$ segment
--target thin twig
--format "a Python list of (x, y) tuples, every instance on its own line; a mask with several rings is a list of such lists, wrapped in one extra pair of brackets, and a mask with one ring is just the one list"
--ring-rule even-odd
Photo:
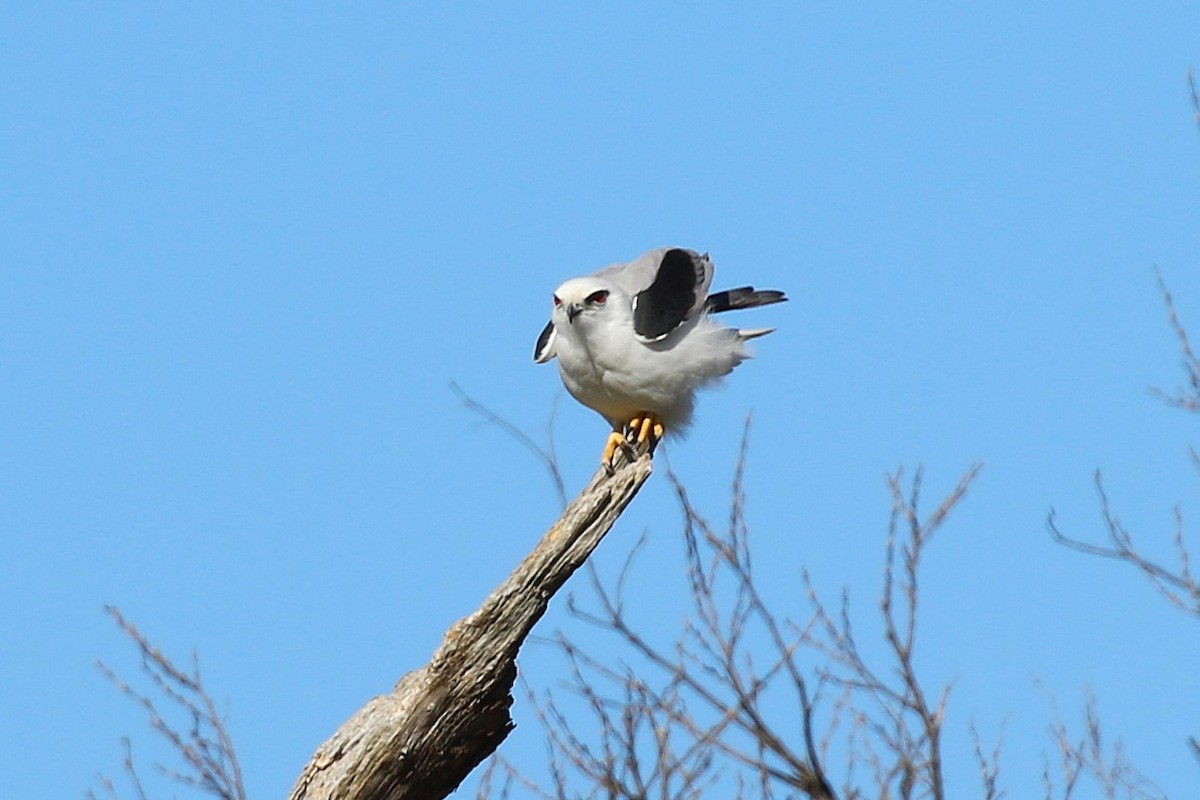
[(1110, 545), (1095, 545), (1067, 535), (1058, 528), (1055, 511), (1051, 510), (1047, 519), (1048, 530), (1056, 542), (1078, 552), (1131, 564), (1148, 577), (1154, 586), (1172, 605), (1193, 616), (1200, 616), (1200, 583), (1190, 570), (1190, 554), (1185, 540), (1182, 513), (1176, 508), (1175, 515), (1176, 525), (1173, 539), (1179, 564), (1174, 570), (1144, 556), (1135, 545), (1131, 534), (1112, 510), (1101, 472), (1096, 470), (1095, 483), (1100, 499), (1101, 512)]
[[(805, 570), (801, 572), (815, 611), (805, 624), (795, 624), (769, 606), (760, 591), (746, 520), (746, 439), (734, 474), (728, 526), (719, 532), (701, 515), (676, 475), (668, 472), (682, 512), (685, 577), (692, 604), (678, 637), (664, 646), (653, 641), (635, 625), (625, 597), (639, 543), (612, 586), (592, 571), (593, 608), (571, 599), (567, 608), (574, 617), (615, 635), (645, 667), (635, 671), (588, 654), (561, 632), (556, 640), (570, 667), (569, 689), (594, 720), (588, 725), (559, 708), (552, 693), (533, 702), (548, 736), (554, 784), (536, 796), (606, 798), (693, 797), (695, 788), (720, 779), (726, 797), (811, 797), (820, 800), (923, 797), (944, 798), (940, 738), (949, 689), (928, 693), (915, 668), (919, 580), (923, 552), (979, 473), (974, 465), (930, 515), (919, 511), (921, 475), (906, 485), (900, 474), (891, 477), (894, 505), (883, 604), (891, 657), (879, 670), (865, 663), (851, 625), (847, 599), (837, 616), (819, 599)], [(836, 789), (825, 773), (831, 738), (838, 725), (848, 727), (852, 755), (843, 787)], [(989, 758), (978, 752), (990, 800), (999, 799), (998, 749)], [(838, 688), (828, 710), (819, 706), (827, 688)], [(828, 720), (824, 735), (816, 731), (820, 720)]]
[[(1200, 412), (1200, 361), (1192, 347), (1187, 330), (1180, 319), (1172, 294), (1168, 288), (1160, 271), (1156, 267), (1155, 274), (1167, 310), (1169, 322), (1177, 338), (1181, 354), (1181, 365), (1186, 375), (1188, 388), (1176, 390), (1172, 395), (1156, 387), (1151, 387), (1150, 392), (1168, 405), (1192, 412)], [(1193, 92), (1196, 87), (1193, 81)]]
[(1187, 79), (1194, 116), (1194, 120), (1198, 128), (1200, 128), (1200, 93), (1197, 89), (1196, 73), (1194, 68), (1190, 68), (1187, 72)]
[[(190, 721), (186, 727), (169, 721), (153, 696), (141, 693), (102, 662), (97, 662), (98, 669), (124, 694), (136, 702), (146, 712), (150, 726), (168, 741), (183, 763), (182, 769), (156, 764), (156, 770), (174, 782), (195, 788), (222, 800), (246, 800), (242, 772), (227, 725), (202, 680), (198, 658), (194, 656), (191, 672), (187, 672), (177, 666), (114, 606), (106, 606), (105, 610), (137, 647), (143, 671), (159, 695)], [(126, 773), (139, 800), (145, 800), (146, 794), (134, 762), (130, 740), (124, 739)], [(106, 788), (116, 797), (111, 782), (106, 782)]]
[(567, 495), (563, 478), (559, 466), (555, 448), (553, 430), (557, 407), (557, 401), (552, 411), (548, 427), (548, 446), (542, 447), (526, 433), (511, 422), (466, 394), (456, 382), (451, 381), (449, 385), (451, 389), (467, 409), (481, 416), (487, 423), (495, 425), (515, 439), (520, 444), (539, 459), (548, 472), (555, 487), (561, 506), (565, 507), (567, 503)]

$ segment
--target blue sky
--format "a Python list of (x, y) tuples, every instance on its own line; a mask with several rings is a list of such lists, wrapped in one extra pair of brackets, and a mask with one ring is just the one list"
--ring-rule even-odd
[[(1183, 741), (1197, 734), (1196, 622), (1167, 606), (1133, 571), (1062, 550), (1046, 536), (1046, 513), (1083, 538), (1102, 533), (1092, 472), (1102, 468), (1116, 511), (1152, 553), (1167, 556), (1176, 505), (1189, 521), (1200, 516), (1189, 452), (1197, 421), (1147, 394), (1180, 383), (1179, 356), (1153, 275), (1158, 267), (1200, 338), (1200, 141), (1184, 74), (1200, 60), (1200, 10), (1183, 4), (928, 4), (920, 8), (802, 5), (566, 8), (533, 4), (213, 7), (47, 4), (5, 8), (0, 17), (0, 438), (1, 751), (11, 797), (80, 797), (99, 772), (118, 773), (126, 733), (147, 763), (162, 754), (133, 706), (104, 683), (94, 659), (136, 674), (130, 648), (100, 610), (115, 603), (170, 654), (199, 652), (212, 692), (225, 706), (254, 798), (284, 795), (315, 747), (361, 704), (425, 661), (447, 626), (476, 607), (554, 520), (559, 502), (537, 460), (460, 406), (449, 382), (541, 438), (550, 422), (570, 490), (587, 481), (604, 440), (604, 422), (566, 397), (554, 370), (529, 358), (559, 281), (670, 243), (711, 252), (720, 288), (748, 283), (787, 290), (792, 302), (754, 313), (753, 324), (779, 326), (722, 389), (702, 396), (693, 435), (668, 447), (670, 460), (703, 512), (722, 520), (744, 417), (755, 414), (747, 479), (750, 523), (772, 593), (802, 618), (801, 568), (830, 594), (847, 585), (870, 631), (889, 505), (885, 473), (923, 464), (931, 502), (978, 460), (985, 470), (929, 556), (921, 665), (931, 685), (954, 682), (946, 733), (952, 795), (976, 792), (967, 726), (1003, 744), (1003, 778), (1013, 798), (1037, 794), (1053, 708), (1074, 722), (1090, 686), (1109, 734), (1173, 797), (1197, 796), (1199, 777)], [(610, 575), (643, 531), (647, 624), (667, 633), (682, 612), (654, 597), (678, 560), (679, 514), (664, 475), (655, 476), (595, 557)], [(531, 765), (544, 753), (540, 731), (523, 703), (504, 753)], [(530, 685), (552, 688), (563, 674), (551, 648), (534, 644), (521, 657)], [(614, 644), (580, 627), (558, 602), (536, 632), (567, 631), (618, 657)]]

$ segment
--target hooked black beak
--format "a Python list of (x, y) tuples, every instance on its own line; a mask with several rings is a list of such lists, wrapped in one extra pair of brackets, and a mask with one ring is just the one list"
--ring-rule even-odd
[(582, 312), (582, 306), (575, 304), (568, 304), (566, 307), (566, 311), (569, 323), (573, 323), (574, 319)]

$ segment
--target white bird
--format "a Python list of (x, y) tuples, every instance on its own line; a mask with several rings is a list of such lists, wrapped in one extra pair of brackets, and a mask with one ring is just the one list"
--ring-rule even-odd
[(541, 364), (558, 357), (560, 376), (573, 398), (602, 415), (612, 427), (601, 461), (611, 471), (614, 452), (630, 438), (640, 444), (650, 440), (651, 449), (668, 432), (682, 434), (692, 420), (695, 391), (727, 374), (751, 354), (745, 342), (775, 329), (742, 330), (725, 327), (711, 318), (710, 314), (786, 301), (783, 292), (746, 287), (707, 295), (715, 270), (708, 255), (681, 248), (662, 248), (650, 251), (631, 262), (609, 266), (593, 274), (565, 281), (554, 293), (552, 316), (536, 342), (534, 361)]

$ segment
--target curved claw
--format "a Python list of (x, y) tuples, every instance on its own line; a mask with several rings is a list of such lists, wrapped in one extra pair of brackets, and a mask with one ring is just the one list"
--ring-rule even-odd
[(649, 443), (646, 452), (652, 453), (665, 434), (665, 428), (659, 416), (648, 411), (631, 418), (622, 430), (610, 432), (602, 455), (601, 462), (606, 471), (611, 475), (615, 472), (614, 457), (618, 448), (622, 449), (630, 463), (637, 458), (637, 449)]
[(602, 455), (601, 462), (604, 467), (611, 473), (613, 469), (612, 461), (617, 449), (626, 445), (624, 436), (621, 432), (613, 431), (608, 438)]

